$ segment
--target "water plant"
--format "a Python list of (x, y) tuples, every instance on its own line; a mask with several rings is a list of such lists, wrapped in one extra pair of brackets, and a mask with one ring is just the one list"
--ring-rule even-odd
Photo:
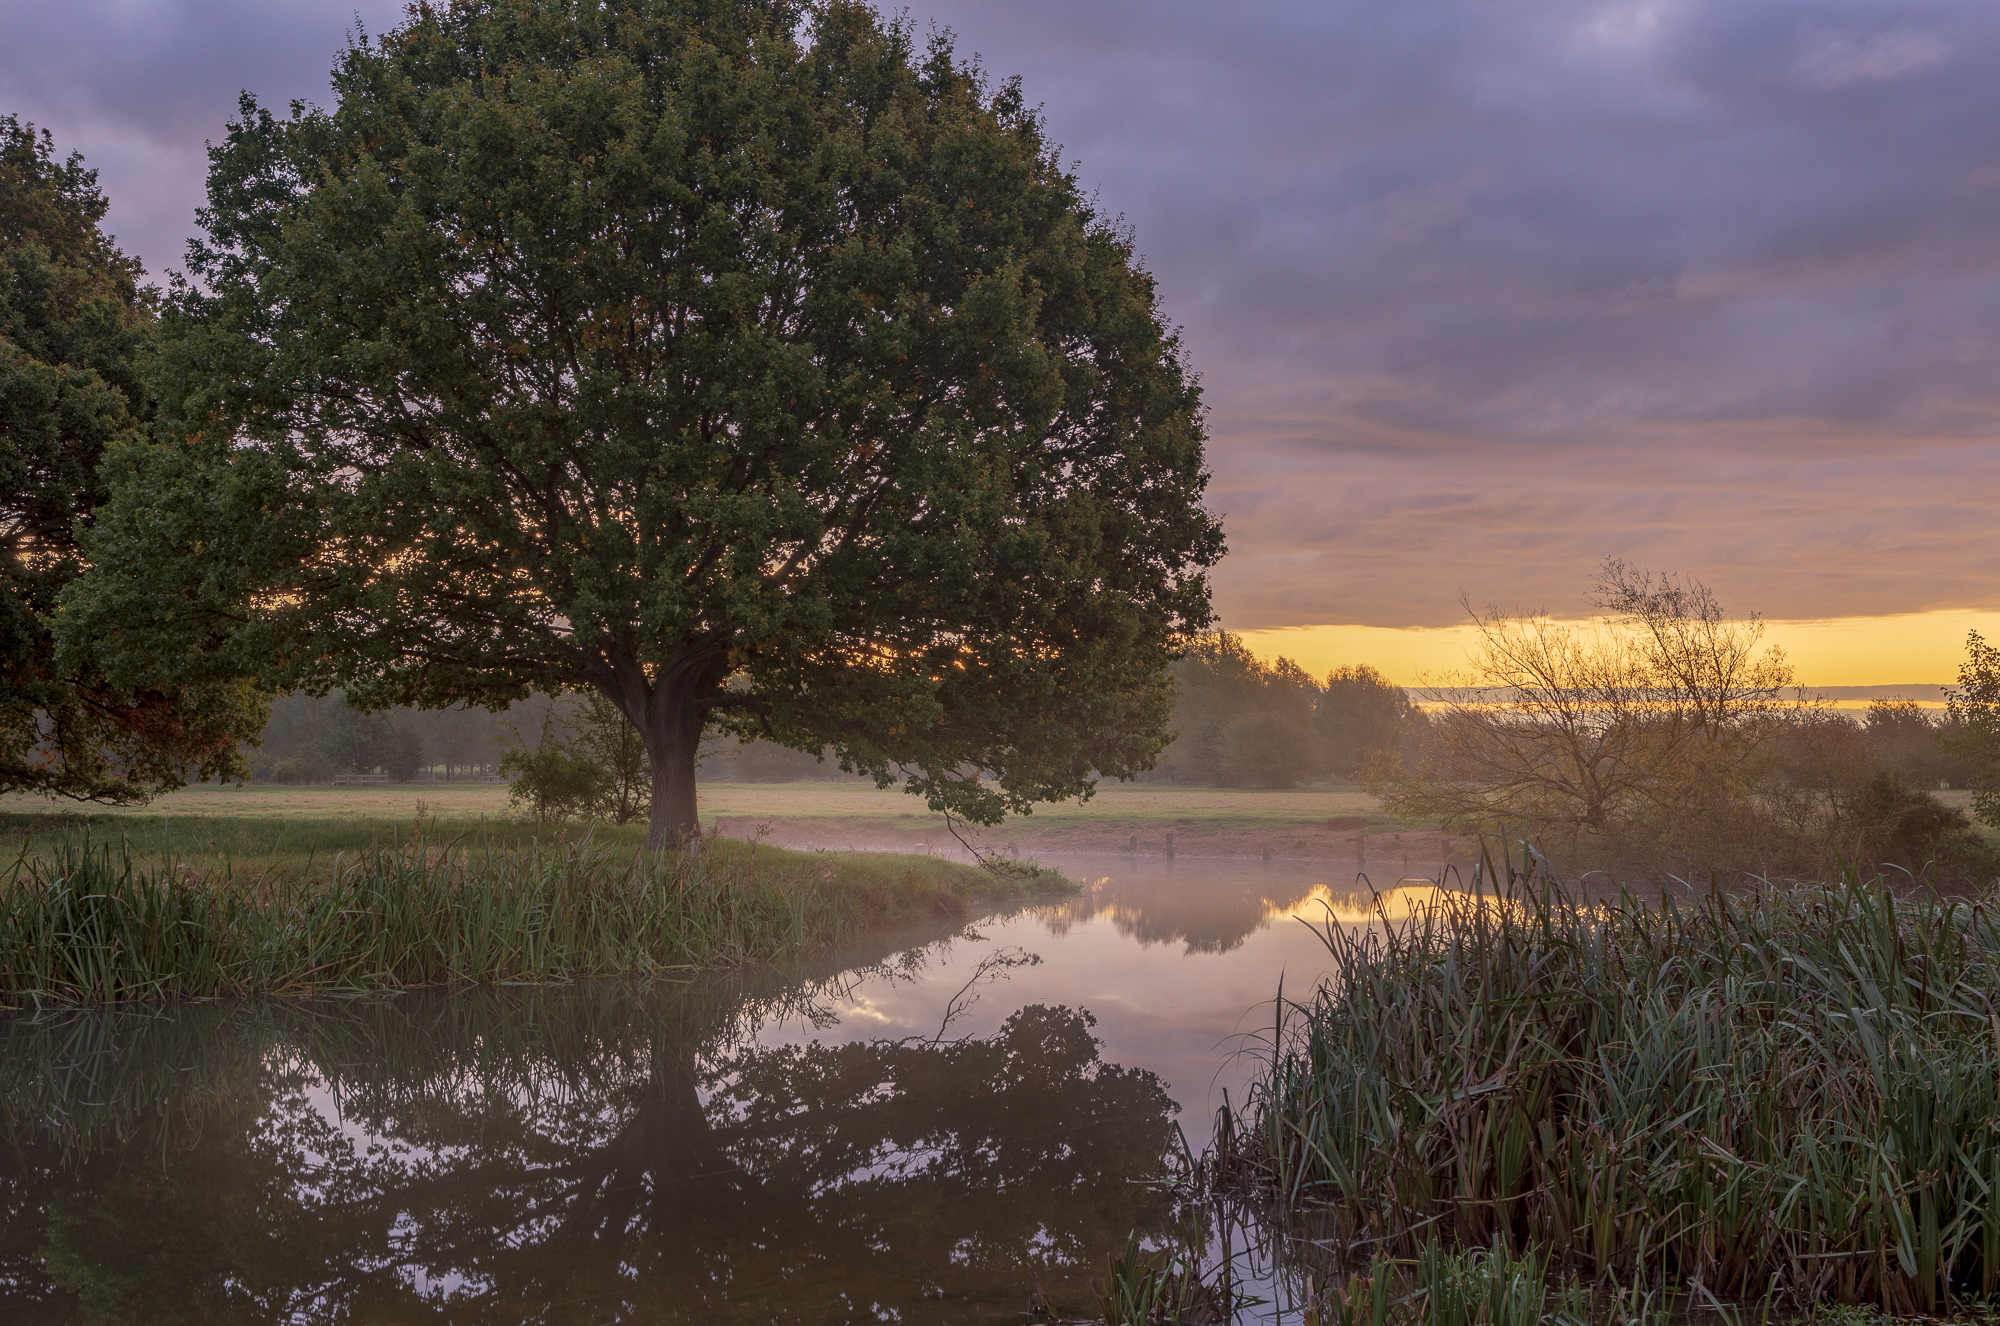
[(1416, 1288), (1415, 1320), (1423, 1326), (1542, 1326), (1546, 1321), (1561, 1326), (1584, 1326), (1590, 1319), (1581, 1291), (1573, 1282), (1556, 1286), (1552, 1294), (1546, 1256), (1534, 1249), (1515, 1257), (1502, 1241), (1485, 1248), (1451, 1248), (1432, 1238), (1421, 1249), (1413, 1271)]
[[(1890, 1312), (1929, 1311), (2000, 1287), (2000, 922), (1990, 903), (1899, 896), (1882, 881), (1850, 877), (1835, 885), (1581, 904), (1540, 869), (1512, 874), (1507, 897), (1447, 896), (1400, 923), (1322, 927), (1335, 970), (1307, 1000), (1280, 1001), (1262, 1081), (1224, 1160), (1295, 1210), (1315, 1210), (1336, 1245), (1414, 1259), (1428, 1246), (1522, 1250), (1609, 1293), (1635, 1286), (1683, 1287), (1704, 1302), (1873, 1303)], [(1342, 1326), (1377, 1316), (1350, 1305)]]
[(1104, 1278), (1092, 1282), (1102, 1320), (1108, 1326), (1220, 1326), (1235, 1319), (1235, 1307), (1248, 1305), (1236, 1302), (1224, 1267), (1213, 1279), (1204, 1277), (1199, 1259), (1172, 1248), (1143, 1250), (1135, 1231), (1122, 1253), (1109, 1254)]
[(1545, 1326), (1585, 1326), (1592, 1322), (1653, 1326), (1645, 1314), (1630, 1312), (1623, 1299), (1592, 1305), (1574, 1278), (1551, 1277), (1545, 1256), (1532, 1250), (1518, 1256), (1499, 1241), (1488, 1247), (1453, 1248), (1432, 1237), (1423, 1243), (1414, 1259), (1399, 1261), (1378, 1253), (1369, 1259), (1365, 1270), (1333, 1276), (1308, 1297), (1302, 1316), (1306, 1326)]
[(268, 872), (248, 879), (144, 860), (112, 844), (66, 846), (51, 858), (21, 858), (0, 882), (0, 996), (17, 1003), (75, 1002), (425, 985), (461, 981), (534, 981), (663, 971), (803, 953), (834, 941), (862, 921), (963, 915), (974, 872), (926, 858), (826, 857), (710, 840), (695, 850), (626, 854), (590, 837), (509, 847), (462, 837), (435, 840), (420, 833), (338, 859), (323, 876)]

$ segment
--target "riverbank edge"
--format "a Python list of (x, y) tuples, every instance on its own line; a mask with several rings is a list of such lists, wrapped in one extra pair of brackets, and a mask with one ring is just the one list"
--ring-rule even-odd
[(596, 977), (692, 977), (703, 971), (809, 956), (878, 929), (968, 922), (977, 915), (1071, 895), (1077, 886), (1056, 872), (1022, 864), (987, 870), (936, 857), (869, 852), (799, 852), (760, 843), (706, 838), (686, 849), (650, 854), (589, 832), (521, 843), (461, 832), (429, 834), (419, 831), (333, 856), (321, 870), (243, 872), (136, 854), (126, 842), (69, 842), (37, 855), (24, 843), (11, 866), (0, 866), (0, 1008), (92, 1005), (183, 998), (331, 994), (482, 983), (560, 983)]
[[(1996, 1025), (1988, 999), (2000, 953), (1993, 892), (1966, 899), (1902, 892), (1881, 876), (1674, 897), (1575, 900), (1553, 881), (1511, 874), (1505, 900), (1453, 897), (1367, 937), (1326, 927), (1333, 972), (1302, 1000), (1282, 1000), (1251, 1098), (1206, 1157), (1198, 1190), (1246, 1193), (1282, 1226), (1297, 1221), (1332, 1258), (1298, 1272), (1319, 1287), (1321, 1317), (1402, 1326), (1422, 1319), (1432, 1261), (1460, 1279), (1528, 1276), (1555, 1298), (1612, 1285), (1659, 1303), (1725, 1302), (1802, 1315), (1862, 1308), (1887, 1317), (1980, 1315), (1993, 1300), (2000, 1217)], [(1397, 1310), (1368, 1316), (1367, 1294), (1392, 1283)]]

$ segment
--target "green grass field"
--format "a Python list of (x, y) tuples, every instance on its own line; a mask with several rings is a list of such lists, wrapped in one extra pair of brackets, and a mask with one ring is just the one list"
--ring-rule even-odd
[[(1057, 875), (996, 875), (942, 856), (858, 851), (805, 853), (723, 837), (695, 853), (646, 854), (644, 824), (538, 827), (514, 814), (503, 786), (193, 787), (138, 808), (58, 807), (17, 797), (1, 802), (0, 1004), (390, 986), (458, 981), (567, 979), (792, 956), (817, 950), (864, 928), (966, 918), (1030, 895), (1072, 888)], [(896, 801), (868, 789), (797, 785), (788, 805), (857, 805), (856, 790), (892, 807)]]
[[(21, 796), (0, 798), (0, 833), (13, 844), (0, 863), (23, 851), (40, 858), (62, 843), (124, 841), (147, 860), (170, 856), (195, 868), (258, 872), (276, 865), (317, 870), (333, 859), (408, 834), (420, 811), (437, 831), (473, 832), (519, 846), (554, 834), (524, 822), (508, 802), (505, 786), (464, 784), (355, 787), (251, 785), (188, 787), (139, 807), (63, 806)], [(1371, 795), (1351, 789), (1286, 791), (1113, 784), (1087, 802), (1045, 806), (988, 832), (987, 841), (1016, 839), (1030, 855), (1038, 838), (1098, 828), (1155, 837), (1174, 830), (1187, 842), (1220, 834), (1277, 833), (1335, 822), (1390, 826)], [(797, 833), (837, 827), (852, 837), (891, 839), (943, 829), (943, 821), (914, 796), (857, 782), (708, 785), (700, 791), (703, 824), (730, 821), (732, 835), (749, 836), (762, 823), (780, 824)], [(592, 828), (599, 839), (635, 850), (643, 840), (643, 824)]]
[[(24, 796), (0, 797), (0, 816), (83, 814), (121, 818), (238, 817), (396, 822), (411, 819), (421, 801), (430, 817), (442, 820), (513, 819), (504, 785), (470, 784), (351, 787), (254, 785), (195, 785), (134, 807), (71, 807)], [(1274, 791), (1108, 783), (1090, 801), (1041, 806), (1030, 816), (1008, 822), (1023, 827), (1037, 823), (1217, 821), (1278, 824), (1318, 822), (1337, 816), (1368, 816), (1377, 812), (1376, 798), (1355, 788)], [(882, 790), (858, 780), (833, 783), (713, 783), (700, 787), (701, 815), (707, 825), (719, 817), (897, 821), (931, 817), (921, 800), (896, 789)]]

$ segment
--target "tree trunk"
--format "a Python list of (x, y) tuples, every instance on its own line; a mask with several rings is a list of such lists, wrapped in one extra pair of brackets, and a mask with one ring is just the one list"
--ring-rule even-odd
[(696, 761), (702, 730), (702, 712), (690, 706), (659, 706), (664, 711), (642, 728), (650, 764), (651, 785), (647, 848), (654, 851), (680, 846), (698, 836), (700, 830), (696, 794)]

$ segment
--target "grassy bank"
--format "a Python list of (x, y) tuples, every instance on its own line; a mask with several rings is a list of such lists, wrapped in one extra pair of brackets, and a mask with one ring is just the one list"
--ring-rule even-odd
[[(419, 800), (438, 818), (503, 820), (514, 816), (503, 784), (406, 784), (355, 786), (251, 784), (195, 784), (164, 795), (144, 805), (93, 808), (92, 815), (126, 821), (192, 817), (280, 817), (291, 820), (372, 818), (408, 822)], [(1314, 823), (1332, 816), (1375, 817), (1388, 824), (1376, 798), (1353, 785), (1277, 790), (1121, 783), (1107, 779), (1090, 800), (1041, 805), (1031, 816), (1009, 821), (1019, 829), (1092, 822), (1235, 825)], [(809, 821), (878, 821), (886, 825), (937, 819), (921, 801), (898, 788), (878, 789), (863, 779), (834, 782), (750, 783), (703, 781), (700, 788), (701, 816), (708, 827), (717, 817)], [(51, 802), (21, 794), (0, 797), (0, 816), (50, 817)]]
[[(7, 844), (3, 862), (22, 857), (47, 864), (80, 850), (112, 842), (147, 863), (172, 862), (178, 869), (209, 875), (327, 877), (336, 860), (351, 862), (382, 844), (421, 835), (435, 843), (477, 843), (483, 851), (528, 851), (586, 836), (601, 849), (629, 857), (641, 850), (645, 840), (644, 824), (541, 827), (507, 814), (467, 813), (468, 807), (421, 797), (404, 806), (347, 813), (339, 802), (343, 789), (318, 789), (320, 798), (285, 798), (276, 808), (216, 798), (219, 805), (242, 813), (216, 814), (141, 808), (98, 808), (89, 813), (0, 813), (0, 842)], [(283, 807), (303, 803), (297, 814)]]
[(1461, 896), (1384, 929), (1327, 931), (1336, 971), (1308, 1001), (1287, 1004), (1235, 1159), (1293, 1210), (1314, 1210), (1336, 1246), (1403, 1259), (1439, 1255), (1428, 1247), (1508, 1247), (1601, 1288), (1655, 1286), (1804, 1308), (1825, 1302), (1871, 1303), (1893, 1312), (1929, 1311), (2000, 1287), (2000, 922), (1990, 905), (1899, 897), (1876, 881), (1832, 887), (1579, 907), (1544, 885), (1504, 903)]
[(65, 837), (36, 851), (30, 838), (10, 872), (0, 875), (0, 998), (12, 1004), (276, 993), (639, 974), (797, 955), (834, 943), (862, 926), (969, 916), (974, 899), (1052, 886), (1055, 879), (1006, 880), (948, 861), (912, 855), (795, 853), (749, 843), (707, 840), (695, 851), (648, 854), (596, 835), (547, 841), (421, 832), (318, 859), (315, 869), (199, 868), (167, 855), (150, 857), (127, 843), (94, 845)]

